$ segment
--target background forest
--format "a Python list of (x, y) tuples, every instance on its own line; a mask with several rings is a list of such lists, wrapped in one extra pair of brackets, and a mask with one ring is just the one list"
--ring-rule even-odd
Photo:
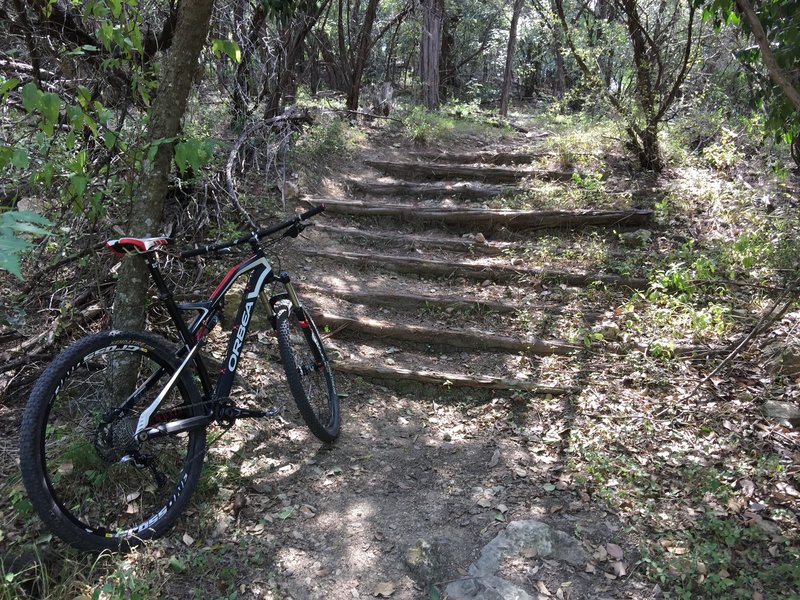
[[(623, 349), (626, 359), (602, 358), (592, 367), (609, 392), (562, 407), (548, 396), (541, 409), (543, 455), (563, 441), (557, 472), (536, 488), (551, 496), (550, 514), (599, 508), (628, 538), (618, 546), (592, 541), (600, 582), (627, 588), (563, 586), (539, 597), (615, 597), (800, 598), (798, 387), (798, 175), (800, 156), (800, 1), (783, 0), (0, 0), (0, 389), (3, 426), (0, 538), (0, 597), (172, 597), (359, 598), (338, 584), (345, 576), (321, 558), (306, 565), (329, 591), (306, 581), (277, 550), (303, 537), (286, 525), (318, 511), (283, 495), (267, 506), (258, 533), (232, 525), (206, 545), (185, 540), (147, 548), (134, 557), (83, 557), (62, 548), (38, 527), (16, 472), (16, 427), (22, 403), (41, 368), (72, 338), (94, 329), (159, 323), (158, 314), (145, 315), (149, 292), (136, 287), (138, 265), (98, 253), (106, 239), (123, 235), (173, 235), (181, 245), (233, 236), (305, 206), (302, 195), (339, 197), (366, 160), (390, 154), (425, 161), (449, 152), (534, 152), (539, 170), (521, 186), (484, 203), (485, 210), (642, 209), (655, 214), (652, 228), (582, 233), (575, 240), (539, 232), (499, 232), (494, 238), (509, 265), (602, 266), (605, 281), (639, 282), (623, 292), (597, 279), (578, 292), (582, 310), (603, 313), (597, 324), (573, 324), (552, 330), (589, 354)], [(393, 399), (392, 423), (425, 418), (426, 430), (488, 432), (493, 444), (522, 430), (527, 414), (514, 401), (541, 402), (520, 392), (486, 401), (458, 396), (444, 409), (419, 404), (370, 387), (344, 427), (363, 428), (385, 396)], [(443, 598), (441, 580), (410, 583), (400, 558), (362, 577), (361, 597)], [(213, 477), (188, 520), (193, 525), (234, 504), (227, 450), (220, 450)], [(487, 509), (489, 523), (469, 522), (480, 539), (510, 520), (515, 508), (482, 478), (481, 464), (469, 473), (486, 489), (469, 510)], [(168, 261), (169, 281), (193, 292), (217, 266), (203, 272)], [(522, 300), (508, 329), (538, 334), (539, 316)], [(328, 479), (362, 476), (364, 471), (315, 455)], [(582, 432), (554, 424), (579, 406), (588, 414)], [(527, 299), (543, 287), (523, 278), (503, 293)], [(419, 312), (434, 319), (461, 318), (430, 303)], [(384, 343), (377, 360), (395, 361), (396, 346)], [(307, 451), (287, 435), (289, 458)], [(544, 302), (573, 292), (562, 283)], [(342, 387), (362, 390), (363, 378), (354, 376)], [(338, 447), (365, 456), (351, 438)], [(613, 396), (619, 385), (643, 395)], [(384, 546), (386, 528), (369, 543)], [(713, 460), (690, 458), (699, 447)], [(470, 243), (485, 236), (467, 228)], [(276, 535), (263, 542), (264, 526)]]

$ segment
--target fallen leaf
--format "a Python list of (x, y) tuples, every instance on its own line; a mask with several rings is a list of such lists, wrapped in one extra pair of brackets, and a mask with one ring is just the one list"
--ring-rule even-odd
[(536, 585), (536, 587), (539, 593), (544, 595), (546, 596), (550, 596), (552, 595), (550, 591), (548, 589), (545, 583), (541, 580), (537, 580)]
[(139, 498), (141, 494), (137, 491), (126, 495), (125, 502), (130, 503), (134, 501)]
[(593, 563), (589, 562), (587, 562), (585, 568), (585, 572), (588, 573), (592, 574), (596, 573), (596, 567)]
[(547, 484), (543, 484), (542, 488), (547, 492), (551, 492), (555, 490), (556, 488), (555, 484), (548, 483)]
[(279, 519), (284, 520), (290, 517), (294, 512), (294, 508), (291, 506), (284, 506), (275, 516)]
[(183, 541), (185, 545), (190, 546), (195, 542), (194, 538), (189, 535), (188, 533), (184, 533), (182, 537), (182, 541)]
[(499, 463), (500, 455), (500, 450), (498, 449), (496, 450), (495, 450), (488, 464), (489, 468), (493, 468), (494, 467)]
[(608, 542), (605, 547), (609, 557), (616, 561), (621, 561), (624, 555), (623, 551), (620, 546), (616, 544)]
[(508, 511), (508, 507), (504, 504), (498, 504), (496, 508), (499, 512), (504, 513), (505, 513)]
[(391, 582), (382, 582), (377, 584), (376, 584), (372, 591), (373, 596), (378, 597), (390, 597), (396, 590), (396, 586)]
[(492, 501), (488, 498), (484, 497), (482, 497), (477, 501), (477, 505), (484, 508), (488, 508), (492, 505)]
[(626, 569), (624, 563), (620, 561), (616, 561), (612, 563), (612, 567), (614, 574), (618, 577), (622, 577), (626, 575)]
[(755, 492), (755, 485), (753, 481), (748, 479), (740, 479), (738, 483), (740, 488), (745, 496), (746, 498), (752, 497)]

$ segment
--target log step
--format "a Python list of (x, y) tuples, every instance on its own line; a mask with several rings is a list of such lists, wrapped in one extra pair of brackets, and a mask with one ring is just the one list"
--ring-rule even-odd
[(324, 296), (332, 296), (352, 303), (370, 306), (382, 306), (397, 309), (408, 309), (435, 308), (441, 310), (451, 309), (502, 314), (510, 314), (519, 310), (516, 305), (489, 300), (476, 299), (428, 294), (413, 294), (397, 292), (366, 291), (336, 288), (324, 288), (303, 283), (302, 292), (305, 297), (309, 294)]
[(538, 169), (516, 169), (500, 167), (495, 167), (460, 165), (445, 165), (428, 162), (398, 162), (371, 160), (365, 160), (367, 165), (390, 175), (411, 179), (465, 179), (497, 184), (504, 183), (514, 183), (526, 178), (531, 177), (552, 181), (568, 181), (572, 179), (573, 171)]
[(375, 338), (386, 338), (392, 340), (406, 341), (434, 346), (444, 346), (460, 349), (478, 349), (490, 351), (497, 351), (544, 356), (549, 355), (571, 355), (581, 350), (583, 346), (556, 340), (546, 340), (528, 336), (509, 337), (492, 332), (475, 332), (452, 330), (415, 325), (400, 324), (361, 317), (357, 318), (345, 317), (311, 310), (316, 325), (334, 330), (336, 334), (343, 331), (365, 335)]
[(539, 211), (469, 208), (457, 207), (447, 208), (408, 204), (387, 204), (345, 200), (330, 198), (304, 198), (303, 201), (313, 205), (324, 204), (330, 213), (343, 214), (354, 216), (385, 216), (410, 221), (419, 221), (478, 226), (504, 226), (508, 228), (541, 228), (589, 226), (639, 226), (649, 223), (654, 214), (654, 210), (646, 209), (562, 211), (558, 210)]
[[(540, 150), (532, 152), (511, 152), (489, 151), (466, 153), (434, 152), (430, 151), (408, 153), (412, 158), (424, 160), (431, 160), (443, 163), (469, 164), (480, 163), (499, 165), (511, 165), (530, 164), (541, 158), (556, 158), (562, 156), (562, 152), (551, 150)], [(602, 157), (599, 152), (571, 152), (572, 156), (585, 156)]]
[(315, 228), (336, 238), (351, 238), (397, 246), (437, 248), (448, 251), (491, 256), (498, 256), (515, 245), (507, 242), (486, 242), (482, 244), (470, 239), (460, 238), (409, 234), (398, 232), (390, 233), (347, 227), (340, 227), (323, 224), (315, 224)]
[(561, 395), (573, 391), (571, 388), (547, 386), (524, 380), (482, 375), (475, 376), (453, 373), (409, 369), (396, 367), (365, 365), (349, 361), (333, 360), (332, 365), (333, 369), (340, 373), (359, 376), (370, 379), (375, 379), (388, 383), (407, 382), (434, 385), (444, 389), (457, 388), (464, 388), (494, 390), (516, 390), (539, 394)]
[(386, 255), (303, 248), (297, 246), (294, 251), (307, 256), (313, 256), (360, 267), (377, 267), (399, 272), (446, 277), (461, 277), (481, 281), (488, 280), (500, 283), (513, 282), (525, 277), (534, 280), (559, 281), (571, 285), (585, 286), (595, 282), (616, 286), (642, 289), (647, 287), (647, 279), (640, 278), (582, 272), (573, 272), (531, 267), (515, 267), (494, 265), (490, 266), (453, 261), (436, 261), (415, 257)]
[(423, 196), (431, 198), (449, 196), (458, 197), (464, 199), (477, 199), (493, 197), (505, 194), (511, 194), (521, 191), (518, 187), (511, 185), (492, 185), (475, 182), (433, 182), (419, 183), (403, 181), (389, 182), (355, 181), (351, 180), (350, 184), (355, 190), (365, 194), (380, 195), (392, 195)]

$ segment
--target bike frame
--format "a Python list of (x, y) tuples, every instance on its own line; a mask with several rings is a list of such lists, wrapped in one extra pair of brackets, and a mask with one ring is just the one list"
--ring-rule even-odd
[[(159, 296), (181, 336), (184, 345), (176, 354), (181, 363), (166, 385), (139, 417), (134, 437), (141, 442), (151, 438), (174, 434), (210, 424), (220, 416), (215, 409), (218, 401), (228, 398), (240, 360), (242, 350), (252, 317), (252, 312), (257, 299), (262, 301), (273, 329), (275, 321), (274, 303), (287, 298), (295, 311), (302, 311), (301, 305), (287, 272), (275, 274), (262, 248), (257, 242), (252, 242), (253, 254), (229, 270), (212, 293), (208, 301), (188, 304), (177, 304), (161, 273), (155, 251), (143, 255), (150, 273), (159, 292)], [(204, 343), (207, 335), (220, 320), (225, 295), (239, 278), (245, 274), (249, 276), (230, 334), (225, 358), (215, 387), (198, 351)], [(190, 365), (194, 366), (202, 387), (202, 400), (212, 407), (205, 415), (178, 419), (150, 426), (150, 419)], [(154, 383), (148, 380), (128, 398), (118, 411), (128, 410), (145, 389)], [(236, 409), (232, 417), (262, 417), (272, 415), (270, 411)], [(277, 281), (283, 285), (286, 293), (267, 297), (264, 287)], [(184, 322), (182, 311), (195, 310), (200, 312), (189, 326)], [(161, 378), (157, 372), (151, 379)]]

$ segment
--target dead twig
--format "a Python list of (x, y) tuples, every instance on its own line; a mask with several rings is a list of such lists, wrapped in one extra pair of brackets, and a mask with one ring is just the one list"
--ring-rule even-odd
[(755, 338), (762, 333), (774, 323), (785, 315), (791, 307), (796, 302), (795, 291), (793, 288), (787, 288), (775, 302), (764, 312), (759, 320), (750, 332), (730, 350), (726, 357), (707, 375), (688, 393), (681, 398), (682, 401), (688, 400), (696, 394), (698, 390), (708, 382), (738, 355), (742, 352), (747, 345)]

